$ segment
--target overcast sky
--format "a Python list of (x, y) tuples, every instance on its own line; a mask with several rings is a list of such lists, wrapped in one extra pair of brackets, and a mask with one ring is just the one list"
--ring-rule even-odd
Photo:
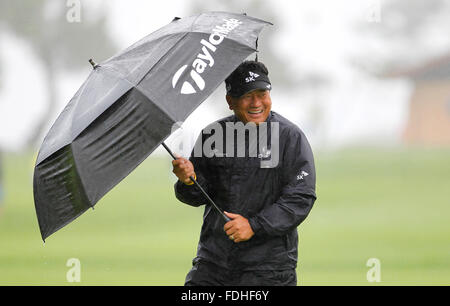
[[(408, 82), (379, 80), (359, 72), (350, 66), (347, 59), (364, 39), (354, 31), (354, 22), (382, 22), (383, 2), (374, 0), (318, 1), (299, 1), (279, 0), (270, 2), (276, 15), (285, 21), (284, 27), (272, 26), (264, 31), (276, 31), (279, 55), (289, 60), (288, 72), (294, 74), (301, 69), (321, 72), (333, 79), (333, 85), (325, 91), (315, 95), (307, 94), (299, 88), (296, 93), (277, 91), (276, 80), (272, 80), (274, 87), (272, 93), (273, 109), (299, 125), (317, 148), (334, 148), (360, 141), (367, 143), (387, 142), (391, 143), (398, 140), (407, 116), (407, 102), (412, 89)], [(25, 137), (42, 114), (42, 106), (46, 98), (45, 84), (42, 79), (43, 68), (26, 43), (11, 34), (0, 32), (2, 77), (0, 91), (0, 148), (19, 151), (23, 146)], [(189, 14), (187, 8), (189, 1), (90, 0), (89, 4), (82, 1), (82, 14), (94, 14), (98, 10), (107, 10), (109, 15), (109, 28), (119, 49), (123, 49), (146, 35), (170, 22), (176, 16), (182, 17)], [(194, 139), (202, 127), (223, 115), (211, 106), (213, 100), (209, 99), (184, 122), (182, 135)], [(87, 76), (90, 68), (87, 64), (86, 70), (61, 76), (59, 82), (59, 114)], [(243, 9), (247, 1), (242, 1)]]

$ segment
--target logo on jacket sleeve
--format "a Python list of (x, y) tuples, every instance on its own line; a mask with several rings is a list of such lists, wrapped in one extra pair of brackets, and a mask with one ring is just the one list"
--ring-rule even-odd
[(298, 175), (297, 176), (297, 180), (302, 180), (307, 176), (310, 174), (302, 170), (300, 174)]

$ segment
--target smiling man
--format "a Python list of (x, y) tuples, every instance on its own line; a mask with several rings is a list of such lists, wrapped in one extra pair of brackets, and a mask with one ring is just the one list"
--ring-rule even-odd
[(245, 62), (242, 64), (227, 78), (226, 83), (227, 92), (226, 99), (230, 109), (233, 110), (238, 119), (244, 123), (253, 122), (257, 124), (266, 121), (270, 113), (272, 104), (270, 93), (272, 87), (268, 77), (268, 71), (264, 64), (257, 62)]
[[(198, 189), (194, 186), (189, 177), (194, 177), (231, 220), (225, 223), (220, 215), (207, 204), (205, 209), (197, 255), (193, 261), (193, 266), (186, 278), (185, 285), (226, 285), (230, 286), (243, 285), (297, 285), (296, 271), (298, 252), (298, 240), (297, 227), (308, 215), (316, 199), (315, 188), (315, 171), (313, 155), (309, 144), (303, 132), (294, 124), (272, 110), (271, 91), (272, 87), (266, 66), (260, 62), (245, 61), (225, 80), (227, 93), (226, 100), (234, 114), (214, 123), (225, 131), (218, 137), (210, 134), (211, 129), (205, 128), (196, 143), (202, 147), (210, 137), (223, 138), (225, 145), (220, 145), (215, 142), (214, 155), (204, 154), (196, 155), (194, 149), (189, 160), (181, 157), (173, 162), (173, 171), (179, 180), (175, 185), (175, 193), (179, 200), (192, 206), (205, 205), (207, 201)], [(252, 125), (256, 130), (255, 134), (247, 130), (243, 141), (236, 141), (238, 133), (228, 134), (230, 126), (235, 127), (244, 126), (251, 130)], [(233, 153), (240, 151), (250, 153), (251, 144), (256, 144), (257, 154), (241, 156)], [(275, 164), (265, 162), (275, 153), (278, 157)], [(262, 143), (260, 134), (268, 134), (267, 143)], [(231, 142), (234, 146), (234, 151), (224, 151)]]

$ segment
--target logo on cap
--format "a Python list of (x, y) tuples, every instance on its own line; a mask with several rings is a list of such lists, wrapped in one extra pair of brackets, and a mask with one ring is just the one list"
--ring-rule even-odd
[(259, 74), (257, 74), (251, 71), (249, 71), (249, 77), (245, 78), (245, 82), (247, 83), (256, 81), (256, 78), (260, 77), (259, 76)]

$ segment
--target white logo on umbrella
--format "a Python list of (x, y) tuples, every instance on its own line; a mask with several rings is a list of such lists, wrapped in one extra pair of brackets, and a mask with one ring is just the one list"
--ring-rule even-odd
[[(203, 90), (205, 86), (205, 82), (201, 76), (195, 70), (191, 70), (190, 75), (193, 80), (200, 90)], [(192, 84), (187, 81), (185, 81), (182, 86), (181, 90), (181, 94), (191, 94), (196, 93), (196, 91)], [(180, 77), (183, 73), (187, 67), (189, 65), (184, 65), (176, 72), (174, 76), (173, 75), (172, 84), (173, 88), (175, 88), (178, 81)]]
[[(206, 69), (208, 66), (213, 67), (215, 62), (212, 54), (217, 50), (216, 46), (220, 45), (227, 35), (234, 29), (243, 23), (236, 19), (224, 19), (225, 23), (220, 26), (216, 26), (213, 31), (208, 40), (202, 39), (200, 42), (203, 46), (200, 53), (196, 57), (192, 64), (192, 69), (189, 74), (191, 79), (200, 91), (204, 90), (205, 86), (205, 81), (201, 75)], [(183, 94), (193, 94), (197, 92), (197, 90), (189, 80), (184, 80), (180, 93)], [(184, 65), (179, 68), (172, 78), (172, 87), (175, 88), (181, 76), (186, 74), (185, 71), (189, 65)]]

